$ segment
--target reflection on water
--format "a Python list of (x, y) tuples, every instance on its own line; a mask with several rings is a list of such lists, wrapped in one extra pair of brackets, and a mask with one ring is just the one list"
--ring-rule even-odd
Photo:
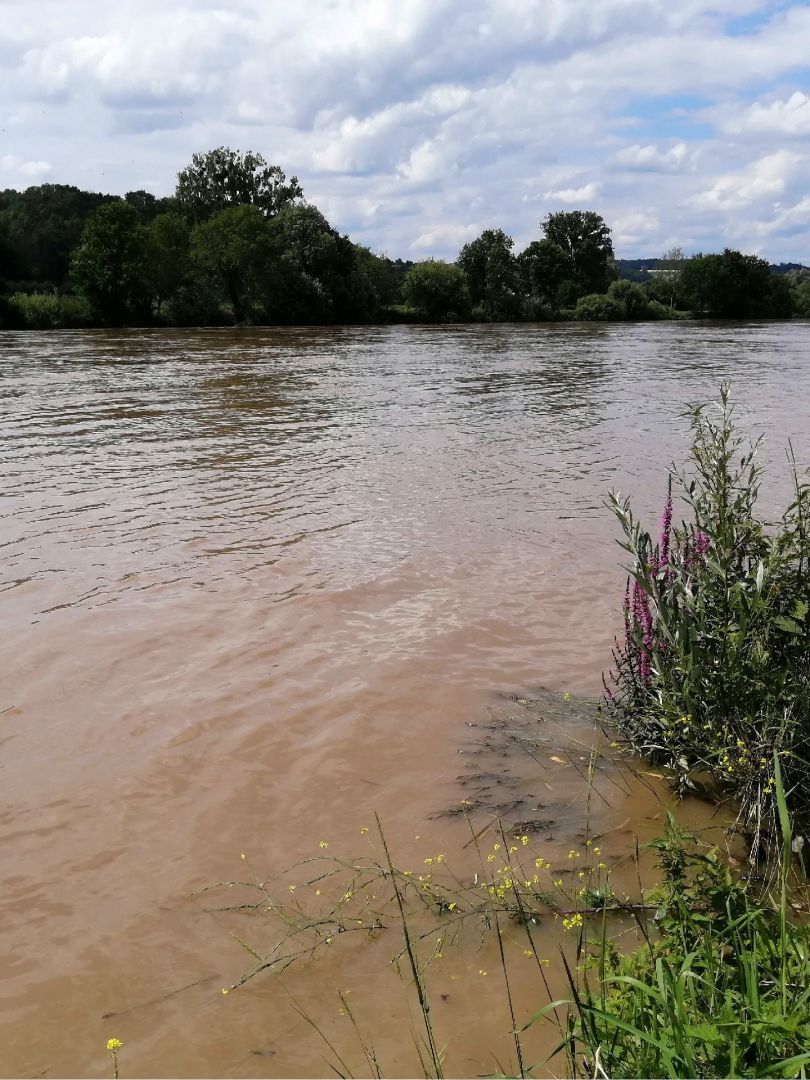
[[(131, 1075), (311, 1075), (321, 1068), (318, 1050), (269, 984), (225, 1005), (213, 991), (243, 970), (226, 921), (185, 902), (185, 892), (233, 873), (245, 847), (268, 872), (314, 847), (325, 831), (348, 847), (377, 810), (395, 847), (407, 853), (418, 833), (433, 851), (459, 842), (457, 823), (429, 815), (457, 795), (458, 753), (467, 724), (482, 721), (495, 693), (541, 684), (596, 693), (609, 652), (621, 582), (614, 528), (602, 500), (609, 487), (635, 492), (640, 510), (657, 513), (664, 493), (664, 467), (686, 449), (682, 403), (712, 396), (723, 378), (731, 379), (747, 426), (767, 433), (764, 455), (784, 479), (783, 445), (792, 436), (800, 460), (808, 460), (808, 329), (805, 324), (676, 324), (632, 326), (425, 327), (0, 334), (0, 584), (3, 614), (0, 762), (5, 802), (0, 821), (4, 857), (2, 1074), (100, 1075), (108, 1068), (102, 1046), (111, 1033), (126, 1040)], [(359, 949), (335, 968), (368, 1006), (386, 991)], [(655, 799), (625, 795), (610, 810), (616, 829), (654, 828)], [(569, 841), (583, 825), (579, 787), (540, 775), (572, 809), (553, 842)], [(293, 980), (314, 1011), (333, 1009), (332, 984), (314, 970)], [(495, 1019), (466, 1033), (470, 1068), (509, 1025)], [(401, 1076), (411, 1069), (392, 1019), (378, 1028)], [(453, 990), (458, 1031), (481, 990)], [(282, 1034), (290, 1031), (304, 1049), (292, 1059)]]

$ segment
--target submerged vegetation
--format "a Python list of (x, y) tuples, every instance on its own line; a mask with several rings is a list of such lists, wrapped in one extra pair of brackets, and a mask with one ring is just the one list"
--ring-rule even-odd
[(174, 196), (158, 198), (146, 191), (130, 191), (122, 199), (54, 183), (0, 192), (0, 327), (21, 328), (146, 325), (310, 324), (429, 321), (641, 320), (695, 316), (728, 318), (809, 316), (810, 312), (810, 271), (800, 268), (776, 274), (764, 260), (732, 250), (689, 258), (673, 248), (640, 283), (621, 279), (608, 224), (590, 209), (551, 213), (542, 222), (543, 236), (515, 255), (513, 239), (500, 229), (488, 229), (463, 246), (455, 262), (393, 260), (354, 242), (334, 228), (316, 207), (304, 199), (302, 185), (258, 154), (221, 147), (195, 156), (179, 174)]

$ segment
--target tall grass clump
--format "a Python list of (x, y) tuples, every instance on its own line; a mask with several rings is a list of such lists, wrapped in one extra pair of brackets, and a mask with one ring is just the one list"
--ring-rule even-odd
[(45, 329), (78, 328), (89, 326), (92, 321), (89, 304), (84, 297), (54, 293), (17, 293), (8, 298), (8, 316), (10, 325), (25, 329)]
[[(759, 440), (749, 443), (738, 433), (728, 387), (723, 387), (718, 405), (690, 408), (692, 445), (686, 470), (672, 470), (658, 538), (653, 538), (636, 520), (628, 499), (615, 494), (609, 499), (623, 531), (622, 545), (631, 557), (624, 607), (625, 632), (615, 651), (615, 668), (605, 696), (609, 713), (630, 747), (649, 758), (669, 766), (681, 787), (701, 788), (738, 800), (741, 827), (758, 857), (778, 850), (774, 760), (781, 764), (796, 846), (801, 846), (810, 818), (810, 528), (810, 484), (799, 475), (791, 450), (793, 496), (779, 520), (767, 523), (756, 508), (763, 473), (757, 459)], [(678, 524), (673, 520), (675, 494), (683, 500), (688, 516)]]

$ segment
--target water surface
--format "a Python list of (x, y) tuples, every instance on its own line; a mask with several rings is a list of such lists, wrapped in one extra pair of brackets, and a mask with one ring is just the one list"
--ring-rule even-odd
[[(107, 1075), (104, 1042), (112, 1034), (124, 1039), (128, 1075), (286, 1076), (322, 1073), (321, 1047), (269, 981), (225, 1000), (217, 993), (246, 967), (227, 920), (184, 898), (202, 884), (240, 874), (240, 852), (269, 872), (327, 839), (351, 847), (376, 810), (402, 856), (458, 843), (458, 826), (430, 815), (458, 796), (459, 750), (471, 724), (484, 721), (496, 695), (538, 686), (596, 695), (616, 627), (620, 551), (603, 498), (611, 486), (634, 493), (639, 510), (658, 515), (665, 490), (665, 466), (687, 448), (682, 404), (714, 396), (723, 378), (732, 381), (745, 425), (768, 436), (762, 454), (779, 478), (772, 501), (786, 492), (783, 446), (791, 436), (800, 459), (808, 460), (808, 325), (798, 323), (425, 327), (0, 334), (0, 582), (3, 626), (0, 737), (3, 963), (0, 1069), (3, 1075)], [(316, 966), (293, 977), (297, 995), (334, 1018), (334, 986), (352, 985), (401, 1076), (414, 1068), (400, 1023), (374, 1017), (375, 998), (387, 993), (381, 958), (356, 947), (332, 967)], [(486, 1047), (509, 1027), (501, 1016), (488, 1028), (470, 1020), (479, 989), (454, 987), (445, 1023), (458, 1037), (456, 1071), (489, 1071)], [(615, 823), (639, 824), (659, 811), (653, 797), (638, 795), (614, 806)], [(575, 786), (569, 787), (570, 825), (557, 833), (563, 843), (582, 825)]]

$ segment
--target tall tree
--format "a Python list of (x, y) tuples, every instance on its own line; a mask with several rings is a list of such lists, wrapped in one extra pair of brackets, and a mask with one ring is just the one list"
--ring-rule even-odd
[(547, 239), (532, 242), (516, 257), (523, 291), (532, 309), (545, 309), (552, 311), (559, 306), (561, 285), (566, 280), (569, 264), (565, 254), (556, 244)]
[(723, 253), (697, 257), (687, 260), (681, 272), (681, 294), (686, 305), (695, 314), (720, 318), (786, 317), (791, 313), (792, 307), (789, 284), (783, 275), (773, 275), (766, 260), (726, 248)]
[(593, 211), (574, 210), (550, 213), (542, 223), (546, 238), (563, 251), (568, 265), (567, 275), (582, 295), (605, 292), (611, 281), (617, 276), (614, 265), (614, 254), (610, 230), (601, 216)]
[(198, 273), (208, 277), (220, 290), (232, 307), (234, 319), (238, 323), (253, 320), (255, 309), (265, 307), (270, 291), (277, 253), (267, 222), (258, 208), (250, 205), (231, 206), (195, 228), (191, 238), (192, 257)]
[[(374, 288), (363, 272), (358, 260), (357, 250), (349, 238), (332, 227), (320, 211), (314, 205), (293, 205), (285, 208), (271, 223), (271, 229), (283, 254), (284, 268), (282, 290), (286, 290), (286, 305), (301, 306), (296, 297), (307, 298), (312, 309), (308, 317), (297, 315), (295, 321), (339, 322), (366, 321), (374, 314), (377, 306)], [(277, 317), (284, 321), (291, 321), (292, 311), (283, 314), (279, 310)], [(300, 288), (295, 288), (297, 278)]]
[(464, 245), (459, 254), (457, 262), (465, 274), (471, 299), (474, 305), (481, 305), (486, 318), (493, 320), (507, 320), (519, 317), (521, 310), (521, 298), (518, 283), (517, 265), (512, 252), (514, 241), (500, 229), (487, 229), (475, 240)]
[(149, 288), (156, 315), (161, 315), (163, 305), (172, 298), (187, 279), (189, 268), (190, 234), (187, 219), (176, 213), (160, 213), (152, 219), (145, 229), (145, 258), (144, 262), (145, 278)]
[(664, 294), (671, 310), (675, 307), (681, 280), (681, 272), (685, 263), (686, 259), (683, 249), (677, 246), (673, 246), (667, 250), (659, 261), (655, 278), (658, 292)]
[(192, 221), (199, 223), (230, 207), (249, 205), (255, 207), (266, 217), (273, 216), (302, 196), (303, 192), (295, 175), (288, 180), (279, 166), (268, 164), (262, 155), (252, 151), (240, 152), (223, 146), (205, 153), (194, 153), (191, 164), (178, 174), (176, 196), (180, 209), (188, 215)]
[(109, 325), (121, 325), (146, 319), (149, 314), (149, 292), (145, 274), (146, 251), (144, 227), (139, 223), (137, 211), (128, 203), (118, 200), (101, 205), (88, 220), (82, 233), (81, 242), (74, 252), (71, 261), (71, 276), (90, 303), (96, 318)]

